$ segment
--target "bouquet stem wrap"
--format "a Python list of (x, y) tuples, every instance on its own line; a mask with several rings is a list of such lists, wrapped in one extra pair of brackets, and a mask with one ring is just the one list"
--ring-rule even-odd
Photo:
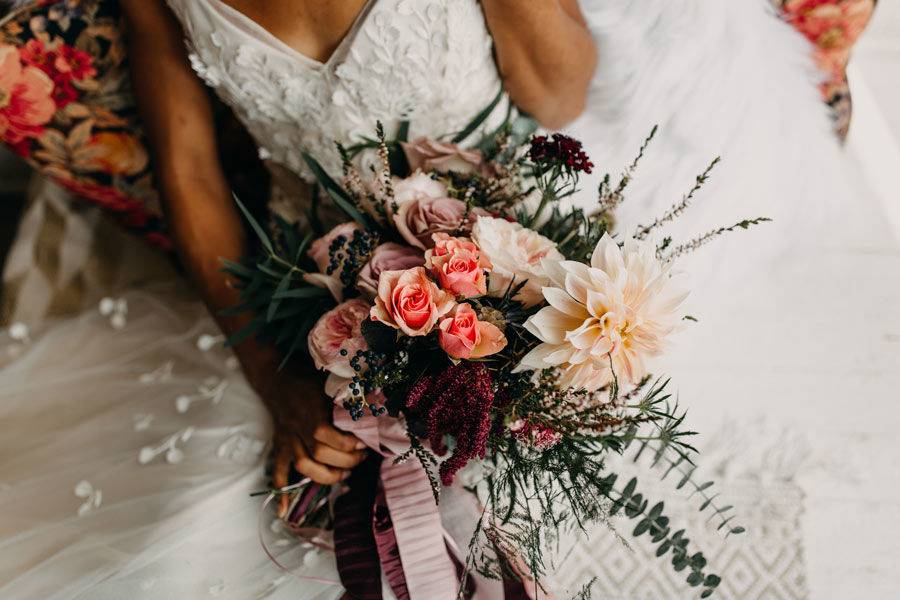
[[(397, 464), (394, 459), (409, 450), (408, 434), (401, 421), (395, 418), (367, 415), (354, 422), (345, 409), (336, 406), (334, 413), (335, 426), (356, 436), (378, 455), (359, 466), (348, 481), (349, 491), (339, 498), (335, 506), (335, 549), (342, 582), (353, 600), (381, 600), (380, 570), (384, 571), (390, 586), (398, 600), (456, 600), (465, 558), (450, 535), (444, 529), (427, 474), (420, 463), (413, 459)], [(487, 589), (483, 586), (474, 587), (468, 580), (462, 598), (474, 600), (534, 600), (536, 587), (516, 580), (503, 582), (502, 589)], [(523, 572), (523, 580), (531, 575)]]

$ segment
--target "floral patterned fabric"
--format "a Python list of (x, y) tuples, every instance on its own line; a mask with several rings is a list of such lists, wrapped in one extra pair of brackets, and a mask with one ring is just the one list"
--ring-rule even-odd
[(846, 72), (852, 46), (856, 42), (870, 20), (877, 0), (776, 0), (786, 19), (811, 42), (815, 45), (815, 61), (827, 76), (820, 86), (822, 95), (834, 112), (835, 126), (840, 138), (845, 138), (848, 132), (852, 109), (850, 92)]
[(170, 248), (157, 195), (152, 183), (151, 167), (128, 82), (126, 51), (122, 32), (118, 2), (99, 0), (42, 0), (25, 3), (17, 0), (0, 5), (7, 13), (0, 21), (0, 139), (38, 170), (48, 175), (75, 195), (99, 205), (152, 244), (165, 248)]

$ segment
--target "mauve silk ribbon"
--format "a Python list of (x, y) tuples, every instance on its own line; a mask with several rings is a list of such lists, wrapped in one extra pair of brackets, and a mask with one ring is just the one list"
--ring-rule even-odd
[[(335, 548), (341, 580), (353, 600), (381, 600), (381, 569), (398, 600), (456, 600), (460, 584), (460, 568), (465, 559), (443, 527), (428, 477), (418, 460), (408, 460), (398, 464), (393, 460), (408, 451), (410, 446), (406, 430), (399, 419), (366, 415), (356, 422), (351, 419), (347, 410), (336, 405), (334, 412), (335, 426), (356, 436), (379, 455), (368, 459), (356, 469), (347, 481), (348, 491), (337, 499), (335, 506)], [(522, 582), (529, 579), (526, 567), (523, 580), (504, 581), (502, 595), (507, 600), (533, 600), (537, 596), (534, 581)], [(468, 580), (463, 596), (467, 600), (489, 600), (497, 596), (473, 587)]]

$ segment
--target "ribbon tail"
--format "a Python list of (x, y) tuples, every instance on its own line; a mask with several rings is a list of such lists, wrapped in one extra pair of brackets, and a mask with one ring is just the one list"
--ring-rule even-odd
[(383, 487), (381, 484), (376, 497), (373, 515), (373, 533), (382, 569), (393, 592), (398, 600), (410, 600), (410, 596), (406, 581), (397, 541), (390, 513), (388, 509)]
[(389, 459), (382, 463), (381, 474), (386, 502), (393, 522), (397, 544), (410, 598), (414, 600), (439, 600), (456, 598), (459, 584), (455, 567), (447, 551), (440, 514), (435, 503), (429, 480), (421, 465), (415, 459), (396, 464)]
[(341, 581), (349, 597), (355, 600), (382, 600), (381, 572), (378, 549), (372, 527), (373, 509), (376, 494), (380, 457), (372, 457), (355, 469), (347, 482), (349, 490), (336, 499), (334, 510), (334, 541), (337, 566)]

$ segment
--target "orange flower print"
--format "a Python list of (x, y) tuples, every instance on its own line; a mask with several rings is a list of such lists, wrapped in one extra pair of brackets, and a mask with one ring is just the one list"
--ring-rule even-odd
[(28, 138), (34, 138), (39, 136), (56, 111), (56, 106), (52, 98), (54, 87), (53, 81), (41, 70), (32, 66), (23, 66), (16, 48), (9, 45), (0, 45), (0, 139), (14, 145), (19, 145)]
[(86, 146), (81, 161), (83, 170), (104, 172), (114, 175), (120, 175), (129, 176), (138, 174), (148, 167), (149, 159), (144, 146), (138, 138), (131, 134), (111, 131), (100, 131), (92, 136)]

